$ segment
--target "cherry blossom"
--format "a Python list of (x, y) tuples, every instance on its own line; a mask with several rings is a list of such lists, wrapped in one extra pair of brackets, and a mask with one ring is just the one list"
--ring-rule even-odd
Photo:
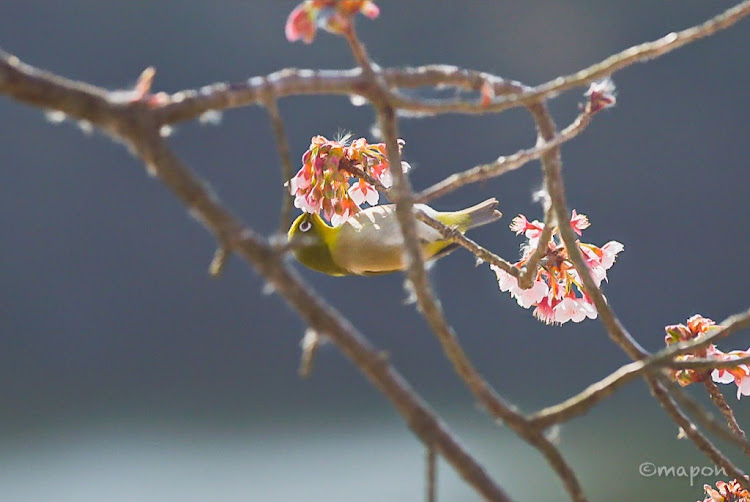
[[(728, 384), (735, 383), (737, 387), (737, 398), (739, 399), (743, 396), (750, 396), (750, 367), (746, 364), (740, 364), (735, 367), (715, 369), (711, 372), (711, 377), (713, 381), (717, 383)], [(717, 349), (717, 354), (711, 354), (721, 359), (729, 361), (750, 356), (750, 348), (746, 351), (741, 351), (737, 350), (726, 353), (722, 353)]]
[(716, 484), (716, 489), (707, 484), (704, 485), (704, 490), (707, 497), (701, 502), (750, 502), (750, 493), (742, 487), (736, 479), (735, 479), (730, 482), (718, 481)]
[[(720, 327), (712, 320), (697, 314), (689, 318), (686, 325), (681, 324), (666, 326), (665, 342), (669, 345), (705, 337), (710, 332)], [(736, 366), (716, 369), (710, 372), (711, 379), (716, 383), (727, 384), (735, 383), (737, 387), (737, 398), (740, 399), (742, 395), (750, 396), (750, 366), (741, 363)], [(708, 347), (678, 356), (676, 360), (689, 360), (697, 358), (714, 358), (724, 361), (730, 361), (750, 356), (750, 348), (746, 351), (736, 350), (725, 353), (712, 344)], [(692, 383), (705, 381), (709, 377), (708, 370), (680, 369), (670, 371), (671, 378), (684, 387)]]
[(584, 94), (589, 99), (585, 106), (587, 113), (594, 114), (604, 109), (612, 107), (616, 104), (616, 95), (614, 82), (608, 77), (605, 79), (593, 82)]
[[(343, 223), (346, 219), (360, 211), (363, 204), (376, 205), (379, 200), (379, 192), (366, 178), (365, 174), (378, 181), (385, 187), (390, 187), (392, 180), (389, 162), (386, 155), (386, 147), (385, 143), (369, 144), (363, 137), (350, 142), (348, 136), (338, 140), (329, 140), (322, 136), (316, 136), (311, 139), (311, 145), (302, 157), (302, 167), (288, 183), (289, 190), (294, 197), (294, 206), (307, 213), (320, 213), (335, 226)], [(404, 140), (398, 140), (399, 151), (403, 148)], [(402, 162), (402, 169), (407, 170), (408, 164)]]
[(306, 0), (293, 9), (288, 18), (285, 27), (285, 34), (288, 41), (293, 42), (300, 40), (308, 44), (312, 43), (319, 27), (329, 32), (339, 34), (351, 29), (353, 16), (358, 12), (371, 19), (377, 18), (379, 14), (379, 8), (374, 2), (367, 0)]
[[(496, 275), (501, 291), (507, 291), (524, 308), (534, 307), (533, 315), (547, 324), (563, 324), (569, 321), (580, 322), (587, 318), (593, 319), (597, 317), (597, 312), (590, 297), (583, 291), (582, 282), (568, 255), (559, 232), (559, 228), (554, 227), (551, 238), (531, 286), (527, 289), (522, 288), (514, 276), (495, 266), (490, 266)], [(612, 267), (616, 257), (625, 247), (617, 241), (611, 241), (600, 248), (592, 244), (582, 243), (579, 240), (578, 244), (590, 269), (594, 280), (598, 284), (607, 279), (606, 271)], [(522, 248), (522, 259), (513, 265), (522, 270), (539, 244), (544, 224), (537, 220), (530, 221), (523, 215), (519, 215), (511, 222), (510, 229), (518, 235), (523, 234), (528, 241)], [(573, 210), (570, 223), (571, 228), (579, 235), (591, 225), (585, 214), (579, 214)]]

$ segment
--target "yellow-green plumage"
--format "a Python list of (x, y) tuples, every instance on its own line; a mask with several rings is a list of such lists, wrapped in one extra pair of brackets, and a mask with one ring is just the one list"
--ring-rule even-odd
[[(334, 276), (379, 274), (402, 270), (405, 266), (403, 256), (403, 240), (395, 212), (395, 205), (382, 205), (368, 208), (347, 219), (341, 226), (330, 227), (319, 215), (304, 213), (295, 220), (288, 233), (289, 241), (298, 240), (299, 244), (293, 248), (293, 254), (300, 263), (312, 269)], [(497, 220), (501, 215), (495, 208), (499, 202), (493, 198), (461, 211), (449, 212), (438, 212), (426, 205), (416, 204), (417, 208), (446, 225), (454, 227), (463, 233), (472, 228)], [(439, 232), (421, 221), (417, 221), (417, 230), (425, 260), (436, 259), (449, 253), (456, 245), (441, 237)]]

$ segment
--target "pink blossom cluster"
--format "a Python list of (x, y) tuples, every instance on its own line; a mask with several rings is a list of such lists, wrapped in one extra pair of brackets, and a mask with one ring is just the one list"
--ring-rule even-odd
[[(523, 308), (535, 307), (533, 315), (547, 324), (562, 324), (569, 321), (580, 322), (587, 318), (597, 318), (597, 312), (590, 297), (583, 290), (582, 282), (569, 257), (559, 232), (559, 227), (555, 227), (531, 286), (527, 289), (522, 288), (516, 277), (495, 266), (490, 266), (496, 275), (501, 291), (508, 291)], [(607, 271), (614, 263), (617, 254), (625, 248), (618, 241), (611, 241), (600, 248), (594, 245), (578, 241), (578, 245), (584, 256), (596, 285), (607, 279)], [(528, 241), (522, 248), (522, 259), (513, 265), (522, 270), (539, 244), (544, 224), (536, 220), (530, 222), (524, 215), (518, 215), (509, 226), (517, 235), (523, 233)], [(573, 210), (570, 225), (578, 235), (582, 235), (582, 231), (591, 225), (587, 217)]]
[[(668, 345), (681, 342), (697, 339), (704, 336), (711, 331), (720, 327), (712, 320), (697, 314), (687, 319), (687, 325), (679, 324), (665, 327), (666, 334), (665, 341)], [(734, 383), (737, 387), (737, 396), (738, 400), (742, 395), (750, 396), (750, 367), (746, 364), (738, 364), (737, 366), (717, 369), (712, 370), (710, 375), (712, 380), (717, 383), (728, 384)], [(714, 358), (724, 361), (731, 361), (750, 356), (750, 349), (743, 351), (737, 350), (725, 353), (712, 344), (706, 348), (678, 356), (675, 360), (689, 360), (697, 358)], [(671, 370), (670, 377), (683, 386), (703, 381), (709, 376), (707, 371), (688, 369)]]
[[(293, 205), (309, 213), (321, 213), (335, 226), (341, 224), (350, 216), (360, 211), (362, 204), (376, 205), (379, 199), (379, 194), (375, 187), (357, 174), (365, 173), (377, 180), (386, 188), (391, 187), (392, 181), (385, 143), (369, 144), (363, 137), (349, 143), (347, 137), (340, 140), (329, 140), (322, 136), (314, 136), (309, 147), (302, 157), (302, 167), (288, 183), (291, 194), (295, 197)], [(399, 140), (399, 152), (404, 144), (403, 140)], [(409, 166), (403, 162), (403, 167)]]
[(736, 479), (735, 479), (730, 482), (718, 481), (716, 484), (716, 489), (707, 484), (704, 485), (704, 490), (707, 497), (701, 502), (750, 502), (750, 493), (742, 487)]
[(377, 18), (379, 14), (379, 8), (374, 2), (367, 0), (306, 0), (300, 4), (290, 13), (285, 26), (285, 36), (291, 42), (302, 40), (308, 44), (314, 40), (318, 26), (330, 32), (339, 34), (345, 32), (351, 28), (353, 16), (359, 12), (371, 19)]

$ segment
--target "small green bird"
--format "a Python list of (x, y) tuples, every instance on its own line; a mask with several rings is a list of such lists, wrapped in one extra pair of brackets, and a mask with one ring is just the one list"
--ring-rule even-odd
[[(288, 238), (293, 244), (295, 240), (300, 244), (293, 247), (293, 254), (299, 262), (309, 268), (332, 276), (381, 274), (405, 269), (403, 253), (403, 239), (395, 212), (395, 204), (370, 207), (352, 216), (339, 226), (331, 227), (318, 214), (304, 213), (295, 220), (288, 232)], [(463, 210), (452, 212), (439, 212), (423, 204), (415, 204), (415, 208), (448, 226), (456, 227), (462, 234), (472, 228), (490, 223), (501, 217), (501, 213), (495, 209), (499, 202), (493, 198)], [(439, 232), (423, 222), (417, 220), (417, 231), (421, 241), (424, 260), (434, 260), (446, 255), (456, 248), (457, 244), (443, 238)]]

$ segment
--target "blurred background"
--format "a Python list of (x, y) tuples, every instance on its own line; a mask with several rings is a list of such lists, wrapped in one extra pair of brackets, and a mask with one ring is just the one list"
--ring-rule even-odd
[[(298, 378), (299, 342), (306, 328), (278, 296), (264, 294), (260, 277), (234, 257), (218, 281), (207, 274), (215, 241), (122, 146), (97, 132), (87, 133), (74, 123), (51, 124), (43, 112), (2, 98), (0, 102), (2, 177), (0, 189), (0, 501), (156, 501), (255, 500), (353, 501), (420, 500), (423, 492), (423, 450), (393, 409), (332, 346), (320, 351), (311, 379)], [(618, 104), (562, 149), (569, 204), (590, 217), (589, 242), (621, 241), (626, 246), (609, 275), (606, 295), (631, 333), (650, 351), (663, 347), (663, 327), (699, 312), (718, 321), (749, 306), (747, 252), (750, 241), (747, 154), (749, 21), (659, 59), (617, 72)], [(155, 90), (173, 92), (218, 81), (239, 81), (287, 67), (348, 69), (354, 64), (343, 40), (321, 33), (313, 45), (288, 44), (283, 24), (295, 1), (150, 2), (4, 0), (0, 5), (0, 47), (31, 64), (111, 89), (130, 87), (145, 66), (157, 67)], [(734, 3), (726, 1), (441, 2), (380, 2), (381, 18), (357, 20), (361, 37), (380, 66), (452, 63), (535, 84), (576, 71), (627, 47), (703, 21)], [(565, 399), (628, 361), (595, 320), (556, 328), (543, 325), (498, 289), (493, 273), (460, 250), (434, 267), (432, 276), (448, 316), (474, 362), (502, 394), (526, 412)], [(403, 305), (402, 277), (332, 278), (302, 270), (310, 284), (367, 334), (517, 500), (564, 499), (561, 485), (538, 454), (479, 410), (450, 368), (415, 307)], [(640, 476), (638, 466), (712, 466), (689, 442), (677, 440), (677, 429), (639, 381), (558, 431), (561, 448), (593, 500), (697, 500), (712, 476), (690, 479)], [(225, 112), (220, 125), (179, 124), (169, 140), (181, 156), (250, 227), (267, 235), (275, 232), (282, 191), (278, 159), (264, 109), (253, 107)], [(483, 117), (445, 116), (399, 122), (415, 187), (422, 189), (450, 174), (535, 144), (534, 126), (524, 109)], [(500, 199), (504, 220), (474, 232), (471, 237), (510, 260), (517, 259), (520, 240), (506, 228), (515, 214), (543, 217), (531, 194), (542, 184), (537, 162), (500, 178), (463, 189), (432, 204), (439, 209), (458, 209), (492, 196)], [(298, 97), (280, 101), (295, 163), (316, 133), (331, 137), (342, 130), (372, 139), (373, 113), (340, 97)], [(439, 471), (440, 501), (469, 501), (478, 499), (446, 464)], [(550, 106), (561, 128), (574, 119), (584, 88), (556, 99)], [(734, 385), (723, 390), (746, 426), (750, 399), (736, 402)], [(724, 350), (747, 348), (750, 337), (745, 333), (720, 344)], [(741, 467), (750, 467), (730, 446)]]

